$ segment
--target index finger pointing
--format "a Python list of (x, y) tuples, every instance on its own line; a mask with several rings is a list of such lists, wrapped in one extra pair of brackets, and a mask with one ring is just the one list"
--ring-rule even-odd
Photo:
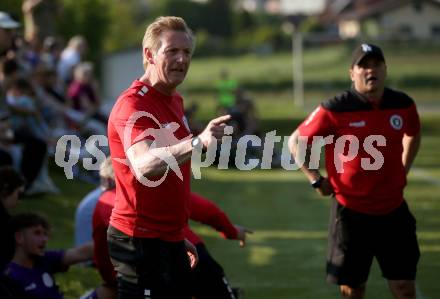
[(211, 124), (215, 125), (219, 125), (226, 122), (231, 119), (231, 115), (225, 115), (218, 117), (212, 120), (211, 119)]

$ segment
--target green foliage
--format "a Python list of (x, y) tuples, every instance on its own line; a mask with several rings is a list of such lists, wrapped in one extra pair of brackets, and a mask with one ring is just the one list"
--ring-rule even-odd
[(104, 39), (109, 30), (107, 30), (110, 22), (108, 1), (103, 0), (63, 0), (64, 8), (64, 13), (59, 23), (59, 31), (66, 40), (75, 35), (83, 35), (86, 39), (89, 45), (89, 59), (99, 63), (102, 54)]
[(260, 13), (256, 14), (251, 14), (247, 12), (234, 10), (231, 7), (231, 1), (225, 0), (212, 0), (202, 3), (191, 1), (168, 0), (153, 3), (152, 11), (154, 15), (177, 15), (183, 17), (191, 28), (196, 32), (197, 40), (197, 55), (201, 56), (228, 55), (241, 53), (249, 51), (264, 52), (269, 52), (287, 47), (289, 43), (280, 31), (281, 18)]
[(131, 1), (113, 1), (111, 6), (110, 4), (108, 16), (110, 21), (106, 30), (104, 41), (104, 50), (106, 53), (118, 50), (136, 46), (140, 48), (141, 42), (145, 29), (142, 23), (144, 22), (143, 11), (139, 9), (135, 2)]
[(203, 26), (203, 18), (204, 8), (205, 4), (190, 1), (168, 0), (153, 2), (153, 14), (157, 16), (178, 16), (184, 18), (187, 23), (189, 27), (196, 31), (201, 29), (207, 30), (206, 26)]
[(302, 22), (301, 27), (302, 32), (307, 33), (312, 33), (323, 32), (325, 29), (319, 21), (320, 20), (316, 17), (311, 17), (307, 18)]
[(239, 11), (235, 13), (235, 15), (234, 26), (238, 32), (240, 32), (254, 28), (256, 26), (257, 22), (255, 15), (250, 13), (246, 11)]
[(8, 13), (17, 20), (22, 20), (22, 12), (21, 8), (22, 4), (22, 1), (12, 0), (2, 0), (0, 3), (0, 11), (3, 11)]
[(226, 37), (231, 37), (233, 33), (233, 13), (231, 7), (231, 0), (211, 0), (207, 2), (205, 14), (205, 22), (208, 32), (209, 32), (216, 36)]

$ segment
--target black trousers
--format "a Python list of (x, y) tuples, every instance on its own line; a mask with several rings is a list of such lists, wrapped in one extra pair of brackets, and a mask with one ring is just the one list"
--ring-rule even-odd
[(213, 259), (204, 245), (201, 243), (196, 245), (199, 258), (199, 261), (193, 272), (194, 281), (193, 282), (193, 293), (196, 299), (237, 299), (225, 276), (223, 268)]
[(188, 256), (183, 241), (179, 242), (169, 242), (158, 239), (131, 237), (111, 226), (109, 226), (107, 235), (110, 257), (117, 273), (118, 287), (118, 299), (191, 299), (191, 270)]

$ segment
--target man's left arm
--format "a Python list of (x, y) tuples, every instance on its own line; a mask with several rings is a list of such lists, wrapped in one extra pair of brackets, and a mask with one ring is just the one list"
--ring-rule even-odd
[(403, 148), (402, 158), (402, 162), (407, 174), (408, 174), (414, 160), (418, 152), (420, 146), (421, 140), (421, 135), (420, 130), (418, 133), (413, 136), (405, 135), (407, 134), (404, 135), (402, 140)]

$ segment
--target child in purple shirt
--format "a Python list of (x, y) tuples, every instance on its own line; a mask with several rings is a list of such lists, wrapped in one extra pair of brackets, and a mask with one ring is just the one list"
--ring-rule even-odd
[(9, 263), (6, 274), (15, 281), (19, 282), (24, 289), (24, 291), (33, 297), (37, 298), (60, 299), (63, 297), (54, 281), (53, 274), (58, 272), (62, 272), (66, 271), (68, 267), (63, 264), (64, 251), (46, 251), (43, 256), (35, 257), (33, 267), (31, 268), (18, 264), (13, 261)]
[(65, 250), (51, 251), (45, 251), (48, 238), (49, 225), (45, 219), (38, 215), (29, 213), (30, 214), (20, 214), (13, 217), (11, 221), (11, 226), (15, 236), (15, 253), (13, 259), (6, 267), (5, 274), (22, 287), (25, 293), (36, 299), (61, 299), (63, 296), (55, 282), (53, 275), (54, 273), (66, 271), (70, 265), (85, 261), (91, 259), (93, 254), (93, 247), (92, 243), (77, 247)]

